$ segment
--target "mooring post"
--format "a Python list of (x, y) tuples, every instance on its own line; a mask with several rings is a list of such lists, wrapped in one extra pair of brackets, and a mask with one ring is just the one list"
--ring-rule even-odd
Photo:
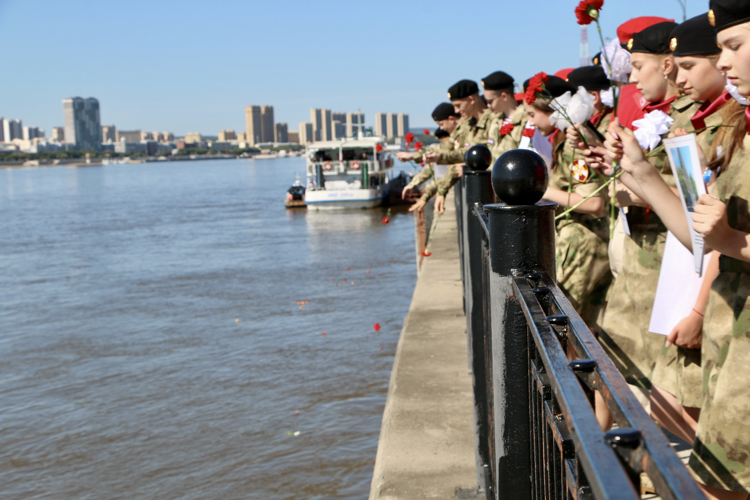
[(528, 150), (513, 150), (502, 155), (492, 168), (492, 184), (496, 195), (503, 203), (483, 206), (488, 216), (490, 278), (492, 368), (494, 408), (495, 497), (500, 500), (525, 500), (531, 498), (531, 477), (529, 407), (529, 360), (526, 321), (517, 298), (513, 293), (513, 274), (543, 269), (555, 280), (555, 227), (554, 216), (557, 203), (539, 202), (547, 187), (548, 177), (546, 166), (540, 155)]
[(485, 361), (484, 322), (488, 320), (484, 316), (482, 266), (482, 244), (483, 226), (472, 210), (477, 205), (483, 205), (494, 202), (494, 195), (491, 184), (491, 172), (487, 170), (491, 163), (491, 152), (486, 146), (478, 145), (469, 149), (465, 155), (465, 165), (461, 185), (461, 216), (463, 259), (464, 304), (467, 321), (467, 336), (469, 368), (472, 374), (474, 397), (474, 407), (473, 411), (477, 481), (478, 488), (489, 494), (492, 484), (486, 484), (486, 470), (490, 463), (489, 446), (489, 431)]

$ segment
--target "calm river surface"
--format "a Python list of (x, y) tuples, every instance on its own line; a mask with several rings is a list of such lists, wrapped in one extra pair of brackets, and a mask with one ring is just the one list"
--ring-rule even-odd
[[(1, 498), (108, 499), (293, 499), (363, 499), (368, 495), (387, 387), (398, 338), (416, 281), (413, 218), (393, 211), (391, 225), (381, 225), (384, 209), (334, 213), (284, 210), (283, 197), (296, 172), (304, 173), (304, 159), (230, 160), (66, 168), (0, 169), (0, 494)], [(294, 301), (310, 301), (302, 309)]]

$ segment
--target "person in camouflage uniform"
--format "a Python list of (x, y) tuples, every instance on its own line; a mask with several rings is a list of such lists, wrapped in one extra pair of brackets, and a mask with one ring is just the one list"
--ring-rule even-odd
[[(467, 129), (467, 123), (455, 110), (454, 106), (450, 103), (445, 102), (440, 104), (433, 110), (432, 117), (442, 130), (448, 133), (450, 139), (441, 140), (437, 150), (447, 152), (454, 148), (457, 139), (463, 137)], [(434, 177), (434, 167), (432, 163), (426, 163), (421, 172), (415, 176), (402, 192), (402, 200), (410, 190)], [(418, 201), (410, 207), (410, 211), (422, 210), (427, 201), (434, 196), (436, 189), (436, 181), (429, 184)], [(414, 152), (399, 152), (396, 157), (403, 162), (424, 163), (424, 149)]]
[[(644, 202), (628, 191), (618, 190), (618, 205), (630, 207), (627, 218), (631, 234), (625, 239), (622, 268), (610, 290), (601, 326), (600, 342), (628, 382), (640, 388), (645, 394), (649, 394), (653, 369), (666, 338), (648, 331), (666, 239), (666, 227)], [(674, 119), (672, 129), (690, 127), (690, 119), (699, 106), (688, 97), (677, 98), (676, 68), (669, 49), (672, 30), (676, 27), (676, 23), (664, 22), (653, 25), (634, 35), (628, 47), (631, 52), (631, 82), (636, 83), (648, 103), (643, 109), (644, 116), (653, 111), (664, 111)], [(668, 186), (676, 187), (665, 153), (650, 159)]]
[[(512, 77), (505, 72), (497, 71), (484, 78), (482, 84), (484, 91), (484, 96), (493, 114), (490, 120), (486, 143), (492, 154), (492, 161), (489, 168), (491, 170), (497, 158), (507, 151), (518, 148), (527, 119), (524, 106), (519, 106), (515, 98), (514, 87), (515, 83)], [(520, 109), (521, 113), (516, 112)]]
[(605, 303), (606, 291), (611, 281), (607, 256), (608, 231), (606, 219), (602, 218), (607, 205), (605, 195), (601, 193), (584, 201), (600, 187), (603, 181), (602, 176), (586, 168), (578, 175), (574, 175), (571, 166), (574, 160), (582, 158), (582, 149), (577, 153), (568, 142), (564, 133), (551, 124), (549, 119), (553, 112), (549, 101), (568, 92), (575, 93), (577, 88), (558, 77), (550, 76), (544, 84), (545, 91), (530, 104), (528, 98), (524, 104), (530, 121), (543, 136), (548, 137), (553, 147), (553, 159), (549, 183), (544, 199), (558, 203), (557, 216), (583, 201), (581, 205), (572, 212), (556, 221), (557, 237), (557, 283), (590, 328), (596, 331), (598, 314)]
[(457, 137), (452, 151), (446, 153), (434, 152), (428, 152), (425, 156), (425, 161), (451, 166), (447, 174), (437, 184), (436, 210), (443, 211), (445, 196), (461, 176), (462, 172), (458, 166), (463, 163), (464, 154), (472, 145), (481, 144), (486, 144), (488, 128), (492, 117), (492, 112), (487, 106), (484, 100), (479, 94), (479, 89), (476, 83), (470, 80), (461, 80), (452, 86), (448, 91), (448, 95), (457, 112), (461, 114), (462, 118), (468, 120), (468, 129), (463, 137)]
[[(692, 441), (703, 396), (702, 385), (701, 350), (690, 346), (700, 345), (703, 321), (702, 313), (712, 278), (710, 272), (706, 278), (705, 291), (693, 311), (677, 325), (670, 336), (676, 338), (677, 343), (663, 346), (657, 358), (652, 378), (652, 415), (668, 429), (688, 441)], [(687, 90), (689, 98), (702, 105), (691, 118), (689, 128), (680, 132), (697, 131), (696, 140), (706, 158), (710, 158), (713, 143), (719, 128), (705, 128), (722, 123), (721, 110), (731, 98), (724, 89), (726, 81), (724, 76), (715, 66), (720, 50), (716, 42), (716, 35), (708, 20), (705, 14), (688, 20), (674, 29), (670, 44), (678, 69), (676, 84)]]

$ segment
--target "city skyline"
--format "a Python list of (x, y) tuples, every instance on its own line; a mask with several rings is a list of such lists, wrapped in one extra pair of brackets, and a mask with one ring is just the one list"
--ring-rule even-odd
[[(194, 130), (213, 134), (222, 129), (244, 130), (244, 116), (236, 111), (251, 103), (273, 103), (276, 121), (294, 124), (308, 121), (310, 107), (338, 110), (361, 110), (370, 117), (383, 110), (399, 110), (410, 115), (412, 126), (434, 127), (430, 115), (436, 104), (445, 100), (448, 86), (463, 78), (478, 80), (499, 68), (513, 75), (519, 83), (539, 71), (551, 72), (578, 65), (580, 29), (572, 13), (577, 1), (539, 0), (532, 21), (523, 2), (498, 4), (504, 15), (524, 21), (507, 25), (500, 40), (524, 40), (521, 50), (516, 43), (506, 53), (496, 47), (470, 51), (466, 43), (440, 43), (413, 27), (416, 20), (430, 26), (444, 22), (449, 3), (441, 1), (425, 6), (385, 1), (377, 11), (394, 13), (388, 20), (388, 30), (400, 36), (384, 37), (381, 23), (366, 23), (360, 26), (361, 43), (343, 44), (334, 37), (318, 37), (321, 27), (339, 25), (374, 15), (372, 5), (335, 3), (325, 6), (300, 2), (289, 5), (229, 0), (217, 9), (194, 1), (149, 3), (133, 0), (126, 12), (112, 4), (85, 2), (81, 0), (45, 3), (42, 9), (30, 9), (22, 0), (4, 0), (0, 2), (0, 41), (15, 48), (4, 55), (5, 66), (25, 69), (9, 78), (0, 79), (0, 115), (19, 119), (49, 131), (62, 124), (58, 113), (60, 99), (74, 95), (94, 96), (102, 102), (101, 121), (126, 129), (171, 130), (178, 136)], [(660, 2), (608, 0), (602, 12), (603, 35), (613, 37), (617, 25), (637, 15), (655, 15), (682, 19), (678, 2)], [(526, 36), (529, 22), (558, 25), (552, 50), (549, 38)], [(690, 1), (687, 12), (688, 18), (705, 11), (707, 6)], [(589, 27), (590, 55), (598, 52), (599, 42), (594, 29)], [(148, 59), (154, 47), (165, 47), (164, 59)], [(86, 64), (86, 72), (70, 62), (71, 57)], [(29, 63), (45, 53), (41, 63)], [(246, 30), (248, 21), (253, 21), (253, 31)], [(91, 43), (98, 38), (107, 43)]]

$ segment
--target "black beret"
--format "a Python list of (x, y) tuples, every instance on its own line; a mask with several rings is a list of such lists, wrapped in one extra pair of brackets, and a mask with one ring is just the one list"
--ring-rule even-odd
[(673, 30), (670, 45), (673, 55), (678, 57), (699, 55), (702, 56), (718, 54), (722, 52), (717, 43), (715, 31), (709, 22), (707, 14), (702, 14), (686, 21), (679, 25)]
[(450, 135), (447, 131), (446, 131), (441, 128), (439, 128), (434, 132), (434, 136), (438, 139), (440, 139), (451, 136)]
[(642, 31), (634, 34), (632, 39), (628, 43), (627, 49), (632, 53), (663, 54), (670, 54), (670, 49), (671, 33), (677, 27), (677, 23), (671, 22), (663, 22), (652, 25), (646, 28)]
[(750, 21), (750, 3), (745, 0), (710, 0), (710, 10), (708, 14), (708, 18), (709, 22), (714, 28), (717, 33), (725, 29)]
[(592, 64), (595, 66), (600, 66), (602, 65), (601, 58), (601, 52), (598, 52), (592, 59)]
[(452, 100), (466, 98), (473, 95), (478, 93), (479, 91), (477, 84), (473, 81), (469, 80), (461, 80), (448, 89), (448, 98)]
[[(544, 83), (545, 90), (545, 94), (549, 94), (553, 98), (561, 97), (565, 92), (570, 91), (575, 94), (576, 90), (576, 87), (574, 87), (565, 80), (553, 75), (548, 75), (548, 81)], [(528, 88), (530, 79), (527, 79), (523, 85), (524, 93)]]
[(461, 116), (455, 112), (454, 106), (450, 103), (440, 103), (434, 110), (432, 114), (432, 118), (437, 122), (447, 119), (452, 116), (455, 117)]
[(568, 83), (577, 88), (582, 85), (587, 91), (597, 91), (606, 90), (611, 87), (611, 82), (607, 77), (604, 70), (601, 66), (585, 66), (573, 70), (568, 76)]
[(515, 83), (513, 78), (505, 72), (497, 71), (484, 78), (481, 83), (485, 90), (502, 90), (513, 89)]

